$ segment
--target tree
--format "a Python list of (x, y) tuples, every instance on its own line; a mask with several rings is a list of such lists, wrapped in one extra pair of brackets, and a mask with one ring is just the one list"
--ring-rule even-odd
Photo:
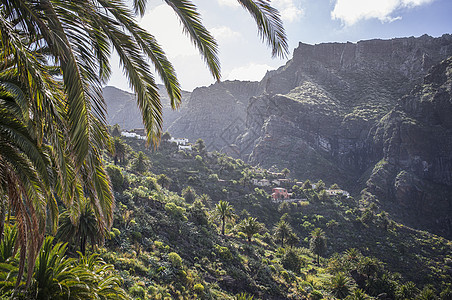
[(162, 141), (168, 142), (171, 138), (171, 136), (169, 132), (167, 131), (165, 132), (164, 132), (161, 138)]
[(358, 288), (355, 288), (352, 293), (345, 298), (347, 300), (367, 300), (371, 299), (368, 295), (364, 293), (365, 292)]
[(157, 178), (157, 183), (163, 187), (167, 189), (168, 189), (171, 184), (172, 180), (167, 176), (164, 174), (159, 174)]
[(117, 124), (116, 124), (112, 126), (111, 135), (114, 137), (120, 137), (121, 135), (121, 130), (119, 125)]
[(124, 164), (126, 149), (126, 147), (123, 141), (120, 137), (116, 137), (113, 139), (114, 155), (114, 163), (116, 166), (119, 160), (119, 163)]
[(303, 183), (303, 187), (301, 187), (305, 190), (308, 189), (312, 189), (312, 187), (311, 183), (309, 179), (308, 179)]
[(293, 233), (293, 230), (289, 223), (284, 220), (280, 220), (276, 225), (274, 228), (275, 237), (281, 241), (281, 247), (284, 247), (284, 244), (292, 233)]
[[(88, 256), (82, 256), (77, 260), (66, 256), (67, 245), (60, 242), (54, 244), (53, 237), (47, 237), (44, 242), (35, 262), (31, 263), (34, 267), (32, 274), (33, 284), (29, 289), (19, 291), (14, 289), (14, 284), (10, 281), (12, 278), (11, 274), (17, 272), (16, 259), (9, 258), (1, 267), (12, 271), (6, 278), (2, 278), (2, 296), (14, 299), (28, 299), (32, 296), (33, 299), (130, 299), (121, 287), (121, 278), (113, 272), (114, 269), (112, 265), (107, 264), (95, 254)], [(7, 242), (12, 245), (16, 245), (14, 239)], [(5, 240), (0, 243), (0, 248), (3, 248), (3, 244)]]
[(189, 203), (193, 203), (195, 200), (197, 196), (196, 191), (190, 186), (188, 186), (182, 190), (182, 196), (188, 204)]
[[(131, 8), (121, 0), (70, 1), (66, 0), (47, 1), (43, 0), (1, 1), (2, 23), (0, 30), (2, 39), (1, 52), (2, 71), (13, 68), (17, 75), (24, 92), (14, 103), (27, 109), (25, 126), (29, 133), (19, 136), (33, 142), (28, 149), (16, 148), (24, 157), (14, 157), (3, 171), (6, 176), (3, 180), (1, 193), (12, 203), (11, 209), (24, 218), (20, 227), (20, 241), (24, 246), (20, 251), (26, 251), (25, 243), (32, 244), (30, 258), (35, 256), (43, 239), (45, 212), (50, 211), (52, 223), (56, 224), (58, 212), (52, 195), (57, 194), (66, 207), (70, 206), (88, 193), (98, 222), (110, 228), (113, 219), (113, 197), (108, 178), (101, 159), (101, 149), (112, 147), (105, 121), (105, 104), (101, 90), (110, 77), (111, 71), (109, 60), (112, 50), (117, 53), (131, 89), (135, 92), (147, 134), (147, 142), (158, 142), (162, 126), (162, 108), (156, 83), (150, 71), (150, 62), (164, 83), (172, 107), (176, 108), (180, 104), (181, 95), (180, 86), (173, 67), (154, 37), (137, 25), (136, 16), (143, 16), (146, 9), (146, 0), (133, 0)], [(200, 52), (214, 78), (221, 79), (217, 45), (212, 36), (203, 25), (197, 7), (190, 1), (167, 0), (167, 4), (174, 10), (186, 32)], [(237, 0), (256, 20), (260, 35), (272, 49), (273, 56), (284, 56), (289, 52), (285, 34), (278, 12), (265, 1), (251, 0)], [(48, 161), (43, 165), (30, 159), (33, 149), (42, 149), (51, 146), (52, 151)], [(46, 173), (51, 167), (55, 174), (55, 194), (41, 186), (48, 184)], [(26, 211), (17, 201), (22, 195), (29, 203)], [(21, 254), (21, 261), (25, 261), (25, 254)], [(18, 279), (24, 271), (20, 268)], [(35, 158), (41, 154), (34, 152)], [(46, 201), (33, 201), (40, 198)], [(19, 172), (19, 168), (27, 172)]]
[(141, 151), (140, 150), (137, 156), (132, 162), (131, 166), (131, 170), (136, 171), (134, 172), (142, 173), (146, 171), (150, 164), (150, 161), (148, 157)]
[(326, 250), (326, 238), (323, 230), (319, 228), (315, 228), (311, 233), (310, 245), (310, 249), (316, 256), (317, 254), (317, 263), (320, 264), (320, 255), (324, 254)]
[(199, 151), (197, 152), (203, 153), (205, 151), (206, 147), (204, 142), (200, 137), (195, 143), (195, 148)]
[(329, 284), (329, 288), (331, 292), (331, 294), (340, 299), (343, 299), (347, 297), (350, 293), (352, 289), (352, 284), (350, 278), (349, 278), (343, 273), (339, 273), (334, 276), (331, 279)]
[(287, 178), (290, 173), (290, 170), (287, 168), (285, 168), (280, 172), (285, 176), (283, 177)]
[(91, 203), (86, 200), (81, 202), (79, 207), (72, 207), (63, 212), (60, 219), (60, 224), (56, 236), (57, 239), (67, 242), (74, 240), (79, 245), (79, 249), (83, 256), (85, 254), (87, 241), (90, 240), (92, 246), (100, 242), (106, 233), (105, 229), (98, 225), (94, 212), (91, 207)]
[(247, 236), (248, 242), (251, 242), (251, 239), (253, 235), (259, 232), (263, 229), (263, 224), (259, 223), (256, 218), (250, 217), (245, 218), (247, 219), (242, 220), (242, 221), (239, 226), (241, 231)]
[(318, 192), (325, 189), (325, 183), (320, 179), (316, 184), (316, 191), (318, 191)]
[(410, 281), (398, 287), (396, 294), (397, 299), (403, 300), (410, 299), (415, 299), (417, 294), (419, 294), (419, 290), (416, 286), (412, 281)]
[[(31, 128), (26, 125), (30, 123), (30, 113), (26, 101), (27, 90), (22, 84), (20, 78), (13, 75), (17, 73), (17, 67), (3, 62), (0, 66), (0, 188), (0, 240), (2, 236), (6, 213), (13, 213), (18, 227), (18, 242), (20, 246), (20, 263), (18, 273), (18, 282), (24, 271), (26, 256), (32, 262), (28, 264), (28, 273), (27, 283), (30, 283), (33, 267), (33, 263), (39, 249), (37, 245), (41, 244), (44, 238), (44, 230), (46, 226), (47, 213), (49, 214), (50, 226), (52, 230), (56, 227), (58, 219), (57, 205), (53, 192), (57, 191), (52, 187), (59, 181), (53, 181), (55, 173), (48, 167), (51, 163), (50, 149), (39, 141)], [(4, 58), (4, 51), (2, 47), (0, 55)]]
[(225, 227), (226, 221), (231, 220), (233, 220), (235, 217), (234, 211), (232, 206), (226, 201), (220, 200), (218, 204), (216, 205), (213, 216), (220, 219), (221, 225), (221, 234), (224, 235), (225, 233)]

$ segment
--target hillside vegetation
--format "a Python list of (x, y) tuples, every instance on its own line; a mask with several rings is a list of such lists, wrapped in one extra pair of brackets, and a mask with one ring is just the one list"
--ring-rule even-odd
[[(364, 299), (368, 296), (389, 299), (413, 299), (429, 293), (450, 297), (451, 268), (452, 264), (451, 242), (426, 232), (417, 231), (392, 221), (389, 215), (376, 207), (359, 201), (360, 197), (326, 196), (324, 182), (318, 182), (314, 190), (308, 180), (303, 186), (291, 188), (294, 197), (305, 200), (289, 203), (272, 203), (269, 188), (259, 188), (251, 184), (251, 178), (276, 178), (275, 173), (251, 166), (223, 154), (206, 152), (203, 142), (199, 140), (190, 153), (178, 150), (177, 145), (163, 141), (158, 150), (146, 149), (143, 140), (126, 139), (122, 158), (115, 167), (113, 158), (106, 155), (105, 159), (111, 163), (107, 168), (111, 177), (117, 203), (113, 228), (105, 245), (100, 248), (101, 256), (106, 262), (113, 264), (124, 281), (124, 288), (136, 299), (231, 299), (241, 293), (260, 299), (344, 299)], [(218, 206), (227, 203), (234, 212), (225, 219), (225, 234), (221, 233), (222, 221)]]

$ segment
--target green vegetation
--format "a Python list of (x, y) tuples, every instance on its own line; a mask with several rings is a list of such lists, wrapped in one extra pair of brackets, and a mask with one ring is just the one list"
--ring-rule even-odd
[[(182, 154), (171, 144), (164, 142), (156, 152), (146, 149), (142, 140), (126, 139), (127, 150), (125, 154), (126, 165), (118, 167), (126, 183), (122, 192), (116, 194), (117, 206), (114, 216), (114, 224), (104, 247), (98, 248), (103, 260), (113, 265), (123, 280), (123, 289), (136, 298), (154, 299), (161, 297), (192, 299), (243, 299), (238, 297), (301, 299), (299, 298), (321, 299), (325, 297), (341, 299), (370, 299), (384, 293), (395, 299), (409, 299), (410, 293), (418, 297), (427, 285), (438, 296), (447, 293), (449, 246), (447, 241), (427, 233), (414, 231), (392, 221), (387, 213), (377, 207), (361, 208), (360, 203), (353, 198), (342, 195), (321, 197), (324, 188), (294, 187), (306, 200), (299, 202), (278, 204), (271, 202), (268, 188), (257, 188), (241, 178), (265, 178), (265, 172), (218, 153), (202, 153), (196, 150)], [(143, 173), (133, 173), (132, 160), (140, 150), (153, 162)], [(104, 156), (108, 163), (114, 160), (114, 156)], [(212, 181), (211, 174), (217, 175), (218, 179)], [(78, 251), (78, 245), (68, 249)], [(202, 156), (201, 165), (196, 157)], [(166, 182), (165, 188), (159, 183)], [(237, 216), (232, 211), (241, 212)]]

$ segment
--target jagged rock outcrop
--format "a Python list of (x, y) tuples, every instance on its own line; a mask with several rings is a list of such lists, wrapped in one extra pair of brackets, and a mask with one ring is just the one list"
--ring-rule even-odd
[(275, 164), (281, 167), (289, 167), (297, 177), (315, 179), (329, 177), (351, 189), (358, 179), (383, 156), (382, 148), (374, 146), (370, 133), (375, 124), (396, 105), (398, 99), (410, 91), (416, 84), (420, 83), (430, 67), (452, 54), (452, 38), (449, 34), (438, 38), (433, 38), (428, 36), (382, 40), (363, 41), (356, 43), (330, 43), (315, 45), (300, 44), (294, 52), (293, 59), (277, 70), (268, 73), (261, 83), (265, 88), (265, 94), (251, 100), (247, 112), (247, 132), (240, 137), (240, 141), (246, 140), (252, 144), (249, 159), (251, 163), (267, 166)]
[[(164, 116), (165, 123), (173, 136), (188, 138), (192, 141), (203, 138), (209, 150), (221, 150), (251, 163), (269, 167), (275, 165), (279, 168), (289, 167), (292, 177), (300, 179), (322, 179), (328, 183), (336, 182), (346, 189), (357, 194), (365, 187), (364, 195), (398, 218), (420, 228), (426, 228), (446, 236), (451, 235), (451, 210), (452, 146), (450, 96), (450, 68), (442, 64), (425, 77), (431, 68), (452, 55), (452, 35), (446, 34), (436, 39), (430, 36), (362, 41), (355, 43), (327, 43), (315, 45), (300, 44), (294, 52), (293, 58), (277, 70), (268, 72), (261, 82), (226, 81), (195, 89), (184, 103), (180, 115)], [(109, 124), (120, 123), (119, 110), (129, 112), (136, 107), (119, 103), (109, 107)], [(134, 121), (142, 119), (133, 116)], [(419, 87), (410, 93), (415, 86)]]
[(171, 134), (175, 136), (187, 138), (192, 141), (201, 138), (206, 141), (207, 150), (220, 150), (224, 147), (228, 147), (232, 154), (239, 153), (233, 145), (237, 137), (245, 130), (246, 110), (250, 98), (262, 92), (262, 86), (257, 82), (226, 81), (215, 83), (208, 87), (201, 87), (194, 90), (191, 95), (187, 105), (187, 111), (176, 120), (168, 129)]
[[(136, 103), (136, 98), (134, 94), (127, 92), (111, 86), (107, 86), (103, 88), (103, 96), (107, 105), (107, 123), (111, 125), (118, 124), (121, 128), (126, 129), (143, 128), (142, 116)], [(187, 100), (190, 96), (190, 92), (182, 91), (182, 102), (180, 108), (177, 110), (173, 110), (170, 105), (169, 97), (163, 85), (158, 85), (162, 105), (163, 121), (163, 130), (165, 131), (179, 116), (183, 114), (187, 105)]]
[(370, 178), (367, 182), (367, 191), (380, 199), (382, 206), (408, 224), (414, 227), (426, 229), (444, 236), (452, 237), (452, 92), (452, 57), (433, 68), (425, 78), (423, 84), (418, 85), (409, 95), (403, 97), (394, 109), (383, 118), (376, 127), (374, 137), (376, 144), (382, 146), (384, 153), (383, 159), (374, 169)]

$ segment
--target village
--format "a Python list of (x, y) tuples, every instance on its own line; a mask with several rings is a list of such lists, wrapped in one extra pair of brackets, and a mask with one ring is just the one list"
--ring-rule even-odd
[[(262, 188), (271, 195), (271, 199), (273, 203), (292, 202), (306, 201), (307, 199), (295, 197), (292, 191), (293, 187), (296, 186), (303, 187), (305, 183), (303, 182), (287, 178), (287, 174), (275, 172), (266, 172), (265, 175), (259, 167), (256, 168), (257, 173), (261, 174), (265, 178), (259, 179), (255, 178), (251, 179), (251, 182), (254, 186)], [(179, 150), (191, 152), (193, 149), (187, 138), (176, 138), (172, 137), (167, 140), (167, 142), (177, 144)], [(145, 133), (145, 129), (140, 128), (127, 131), (122, 131), (120, 136), (145, 140), (146, 138)], [(340, 195), (350, 197), (350, 192), (338, 188), (324, 189), (328, 197)], [(311, 183), (311, 188), (315, 189), (317, 188), (316, 184)]]

